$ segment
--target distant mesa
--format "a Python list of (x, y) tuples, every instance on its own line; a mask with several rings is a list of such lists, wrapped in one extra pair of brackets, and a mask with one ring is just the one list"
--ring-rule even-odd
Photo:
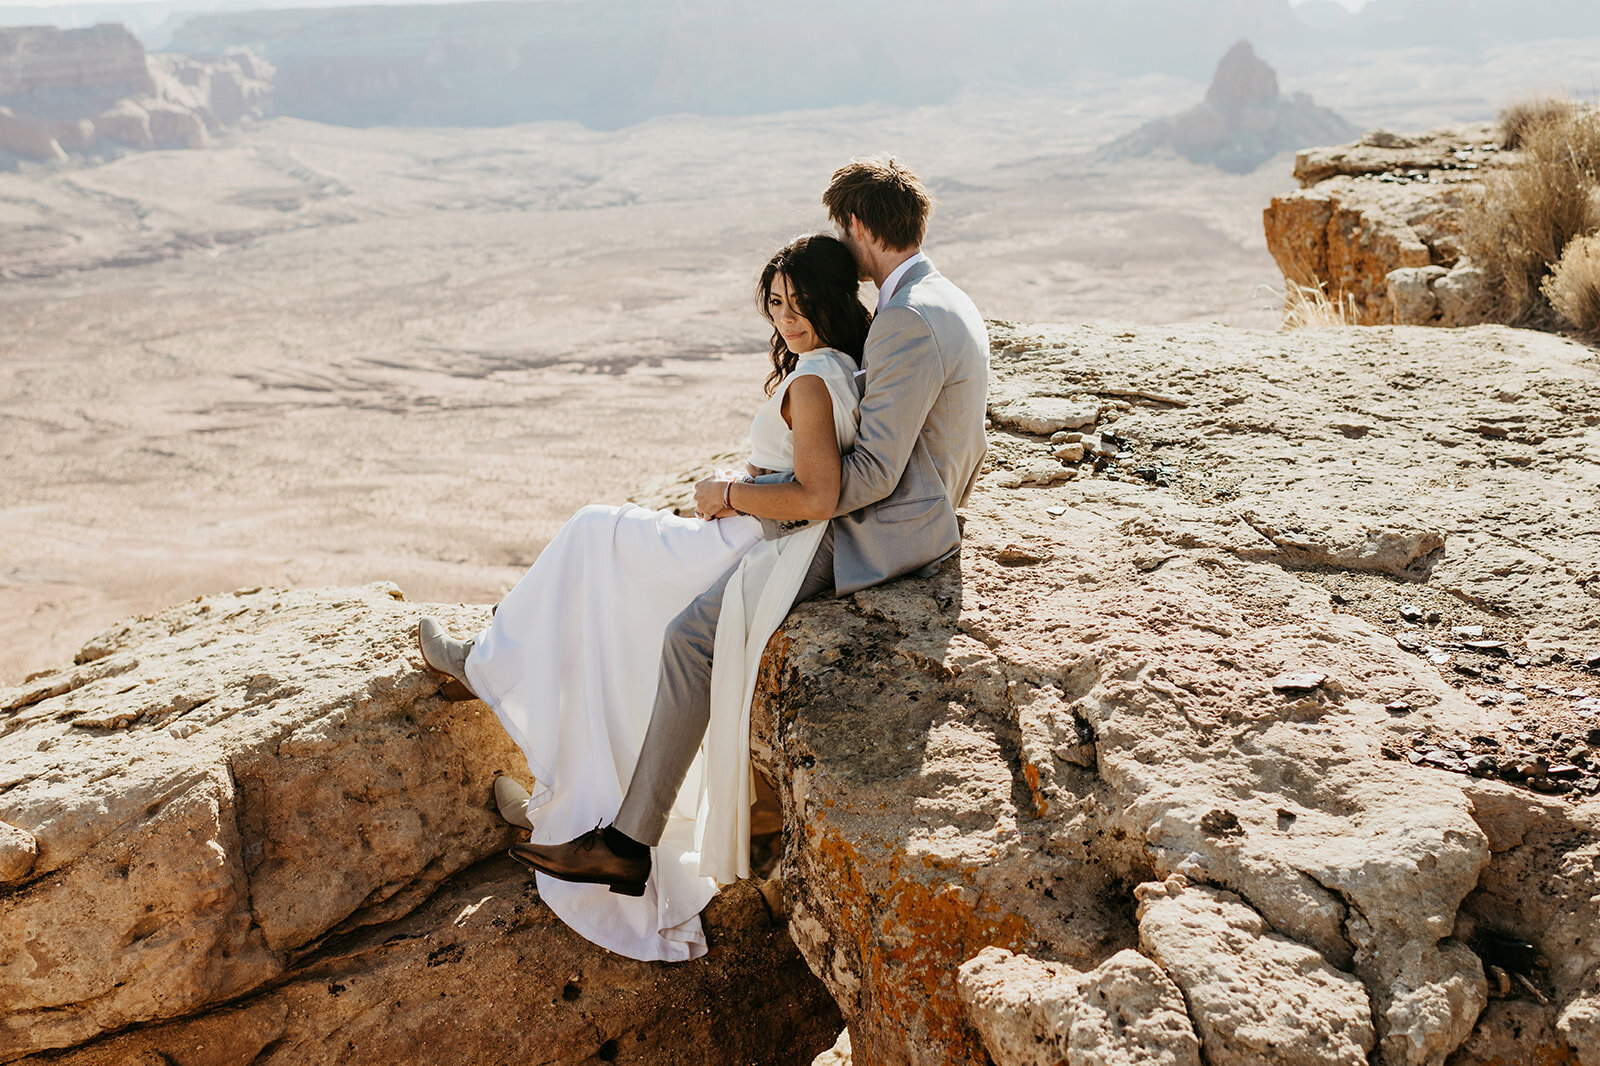
[(147, 54), (140, 40), (120, 24), (102, 24), (82, 30), (43, 26), (0, 29), (0, 170), (15, 168), (20, 161), (59, 162), (74, 157), (105, 158), (127, 150), (203, 147), (213, 134), (250, 117), (261, 117), (271, 104), (273, 70), (269, 65), (243, 49), (203, 60), (174, 55)]
[(1203, 103), (1180, 115), (1154, 120), (1108, 146), (1107, 152), (1114, 158), (1142, 157), (1171, 151), (1195, 163), (1210, 164), (1230, 173), (1248, 173), (1284, 151), (1345, 140), (1359, 131), (1334, 111), (1316, 105), (1306, 93), (1281, 94), (1275, 70), (1257, 56), (1248, 41), (1239, 41), (1222, 57)]
[(1248, 41), (1240, 41), (1229, 50), (1220, 61), (1206, 96), (1205, 104), (1225, 114), (1238, 114), (1255, 108), (1270, 107), (1278, 101), (1280, 96), (1276, 72), (1256, 55)]

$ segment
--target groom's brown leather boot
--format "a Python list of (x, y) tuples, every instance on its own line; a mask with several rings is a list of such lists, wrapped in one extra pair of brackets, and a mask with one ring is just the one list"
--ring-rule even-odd
[(607, 832), (622, 835), (610, 827), (593, 829), (571, 841), (561, 844), (520, 843), (512, 847), (509, 853), (514, 859), (558, 879), (574, 882), (604, 884), (613, 892), (630, 896), (642, 896), (651, 870), (650, 848), (624, 838), (626, 845), (643, 849), (643, 856), (625, 856), (614, 850), (607, 838)]

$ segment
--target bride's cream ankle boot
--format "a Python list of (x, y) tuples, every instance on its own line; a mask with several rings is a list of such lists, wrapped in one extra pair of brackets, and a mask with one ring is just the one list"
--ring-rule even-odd
[(499, 811), (503, 819), (512, 824), (525, 829), (533, 829), (526, 813), (526, 808), (531, 794), (518, 782), (507, 775), (500, 775), (495, 778), (494, 789), (494, 796)]
[(460, 641), (450, 637), (441, 624), (431, 616), (424, 616), (418, 623), (418, 643), (423, 660), (428, 667), (450, 679), (440, 690), (445, 698), (456, 701), (478, 699), (466, 679), (465, 663), (472, 646), (472, 641)]

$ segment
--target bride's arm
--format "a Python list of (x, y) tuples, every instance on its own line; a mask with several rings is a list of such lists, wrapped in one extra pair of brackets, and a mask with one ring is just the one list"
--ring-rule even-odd
[(730, 490), (725, 480), (706, 479), (696, 486), (696, 502), (702, 513), (715, 514), (721, 511), (725, 497), (739, 511), (768, 519), (822, 521), (832, 517), (839, 497), (841, 461), (834, 422), (832, 397), (823, 379), (809, 374), (795, 378), (788, 387), (789, 415), (793, 436), (795, 463), (794, 480), (776, 484), (733, 482)]

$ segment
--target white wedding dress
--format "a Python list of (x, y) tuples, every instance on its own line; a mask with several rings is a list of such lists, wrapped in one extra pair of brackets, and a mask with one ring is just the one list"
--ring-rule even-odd
[[(583, 507), (558, 533), (499, 606), (490, 626), (477, 636), (466, 664), (467, 678), (524, 753), (535, 783), (527, 810), (535, 843), (562, 843), (612, 820), (620, 807), (650, 720), (666, 626), (692, 600), (737, 565), (725, 591), (714, 648), (710, 726), (700, 753), (691, 767), (654, 853), (651, 876), (642, 897), (617, 895), (604, 886), (568, 882), (537, 873), (540, 896), (573, 930), (609, 950), (641, 960), (683, 961), (704, 954), (706, 945), (699, 914), (719, 886), (749, 873), (749, 703), (764, 646), (790, 608), (827, 524), (816, 522), (786, 537), (763, 541), (760, 520), (745, 515), (709, 522), (626, 505)], [(791, 381), (814, 374), (829, 387), (841, 451), (853, 446), (858, 416), (854, 361), (833, 349), (809, 351), (756, 413), (751, 427), (751, 464), (771, 470), (793, 470), (793, 439), (779, 409)]]

